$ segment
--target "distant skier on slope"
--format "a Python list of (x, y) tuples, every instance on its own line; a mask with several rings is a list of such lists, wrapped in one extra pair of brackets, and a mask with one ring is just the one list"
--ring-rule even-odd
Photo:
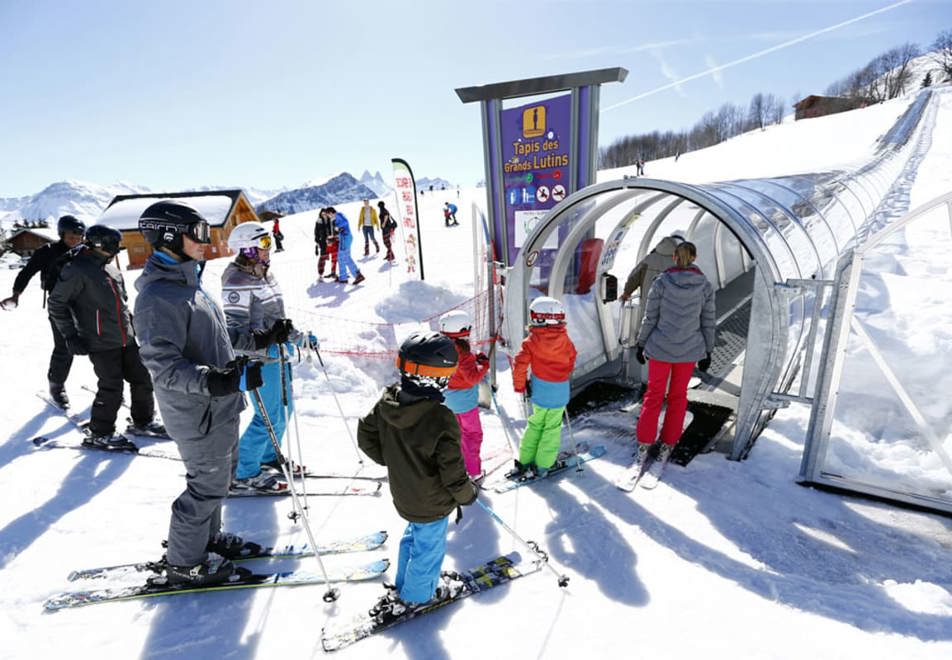
[(400, 346), (397, 362), (401, 377), (400, 382), (387, 388), (371, 412), (358, 422), (358, 442), (361, 449), (375, 462), (387, 467), (391, 492), (397, 512), (408, 522), (400, 547), (394, 588), (388, 591), (371, 610), (371, 615), (382, 621), (402, 614), (435, 598), (447, 597), (462, 588), (462, 583), (441, 577), (449, 515), (456, 508), (476, 502), (477, 489), (467, 476), (460, 448), (460, 431), (453, 414), (444, 406), (442, 392), (456, 368), (457, 352), (451, 339), (436, 332), (414, 332)]
[(459, 224), (456, 218), (456, 213), (458, 209), (456, 205), (448, 202), (444, 203), (444, 212), (445, 226), (455, 226)]
[(284, 252), (283, 243), (284, 236), (280, 228), (279, 217), (273, 218), (272, 233), (276, 247), (275, 252)]
[(328, 207), (327, 211), (333, 217), (335, 229), (339, 240), (338, 254), (339, 270), (338, 282), (347, 284), (350, 276), (354, 276), (353, 284), (357, 285), (366, 279), (358, 269), (351, 255), (351, 249), (353, 238), (348, 219), (333, 207)]
[[(530, 321), (529, 332), (514, 360), (512, 372), (514, 388), (517, 393), (526, 393), (532, 402), (533, 414), (527, 418), (527, 426), (520, 445), (519, 459), (515, 461), (515, 469), (508, 474), (509, 478), (544, 476), (555, 462), (560, 448), (562, 419), (570, 394), (569, 377), (574, 367), (576, 356), (576, 349), (567, 333), (564, 309), (558, 299), (542, 296), (532, 301), (529, 308)], [(526, 375), (531, 369), (531, 379)]]
[(395, 261), (395, 257), (392, 246), (393, 236), (398, 226), (396, 221), (390, 212), (385, 206), (385, 201), (378, 201), (379, 213), (379, 219), (381, 227), (382, 238), (385, 246), (387, 249), (385, 258), (389, 262)]
[[(177, 201), (163, 200), (148, 206), (139, 218), (139, 229), (154, 249), (135, 285), (140, 292), (136, 301), (134, 323), (142, 343), (141, 355), (154, 380), (156, 397), (169, 433), (176, 443), (186, 469), (186, 488), (173, 503), (168, 539), (166, 575), (169, 582), (206, 586), (227, 581), (235, 569), (230, 561), (260, 546), (245, 543), (241, 538), (221, 531), (221, 506), (229, 488), (236, 461), (240, 411), (246, 406), (242, 392), (261, 386), (261, 363), (236, 360), (222, 312), (201, 286), (205, 244), (211, 243), (208, 222), (193, 208)], [(224, 561), (210, 560), (209, 551), (222, 556)]]
[[(287, 416), (291, 414), (293, 403), (289, 391), (283, 391), (282, 386), (291, 382), (292, 372), (290, 363), (286, 363), (285, 379), (281, 374), (280, 346), (284, 345), (286, 354), (294, 353), (293, 343), (303, 341), (304, 335), (294, 329), (290, 319), (286, 318), (282, 293), (279, 284), (269, 269), (271, 237), (264, 225), (256, 222), (245, 222), (236, 226), (229, 235), (228, 247), (237, 253), (233, 262), (227, 266), (222, 276), (222, 301), (230, 339), (237, 353), (252, 357), (262, 362), (261, 374), (264, 384), (258, 389), (269, 420), (279, 442), (284, 435)], [(230, 491), (283, 491), (289, 487), (280, 472), (280, 465), (261, 411), (254, 399), (255, 415), (239, 440), (237, 468)], [(284, 410), (284, 401), (288, 401), (288, 411)]]
[[(39, 247), (18, 274), (14, 281), (12, 295), (0, 302), (0, 306), (4, 309), (16, 308), (20, 296), (34, 275), (39, 271), (41, 286), (44, 291), (44, 301), (47, 294), (55, 286), (61, 268), (67, 258), (65, 254), (82, 242), (86, 227), (83, 222), (70, 215), (64, 215), (59, 220), (57, 226), (59, 241)], [(69, 405), (69, 400), (65, 390), (65, 384), (74, 358), (51, 318), (50, 322), (54, 344), (47, 373), (50, 396), (55, 403), (65, 410)]]
[(117, 229), (95, 224), (86, 231), (83, 248), (63, 268), (49, 298), (49, 314), (73, 355), (88, 355), (98, 380), (96, 395), (92, 407), (87, 436), (82, 443), (88, 447), (110, 450), (135, 450), (136, 446), (123, 435), (116, 433), (116, 419), (123, 397), (124, 381), (130, 383), (132, 430), (144, 435), (165, 435), (165, 429), (154, 417), (155, 408), (152, 380), (141, 359), (127, 302), (127, 296), (121, 271), (111, 262), (120, 251), (121, 235)]
[(454, 310), (441, 316), (439, 320), (440, 332), (453, 340), (459, 356), (458, 368), (449, 381), (448, 386), (444, 393), (445, 404), (455, 415), (461, 431), (461, 448), (468, 475), (477, 483), (482, 479), (480, 452), (483, 434), (479, 413), (478, 400), (479, 383), (489, 370), (490, 364), (488, 356), (481, 352), (474, 355), (470, 348), (469, 339), (472, 327), (472, 320), (467, 312), (460, 310)]
[(667, 399), (667, 407), (660, 437), (662, 445), (655, 462), (662, 470), (681, 436), (687, 404), (687, 387), (696, 364), (701, 371), (709, 369), (715, 342), (715, 308), (713, 287), (698, 267), (694, 265), (697, 254), (695, 244), (683, 241), (678, 245), (672, 258), (675, 264), (655, 279), (649, 290), (640, 331), (637, 338), (636, 357), (642, 365), (648, 358), (648, 382), (637, 424), (638, 463), (643, 466), (647, 459), (649, 449), (656, 442), (658, 421), (663, 403)]

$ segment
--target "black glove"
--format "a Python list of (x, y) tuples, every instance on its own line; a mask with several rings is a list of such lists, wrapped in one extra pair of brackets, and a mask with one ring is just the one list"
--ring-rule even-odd
[(256, 360), (252, 360), (245, 363), (241, 372), (239, 383), (239, 389), (243, 392), (256, 389), (262, 386), (263, 382), (262, 373), (262, 363)]
[(697, 366), (698, 369), (703, 372), (707, 372), (709, 370), (711, 363), (711, 354), (708, 352), (706, 357), (698, 361)]
[(89, 346), (85, 339), (77, 335), (74, 335), (65, 339), (69, 352), (73, 355), (88, 355), (89, 351)]
[(206, 381), (209, 392), (212, 396), (219, 397), (237, 393), (241, 382), (242, 368), (236, 361), (231, 361), (223, 368), (210, 367), (208, 371)]
[(643, 365), (646, 363), (644, 352), (644, 347), (640, 345), (636, 345), (636, 351), (635, 355), (638, 362)]
[(490, 360), (488, 356), (484, 353), (481, 352), (476, 355), (476, 362), (480, 365), (488, 364)]
[(462, 502), (462, 506), (467, 506), (472, 505), (476, 501), (478, 494), (478, 489), (476, 485), (470, 481), (469, 484), (472, 490), (472, 494), (470, 498), (466, 501)]
[(269, 330), (253, 331), (256, 350), (265, 348), (273, 344), (280, 344), (288, 341), (289, 336), (293, 329), (292, 322), (288, 319), (277, 319)]
[(532, 396), (532, 388), (531, 381), (527, 379), (525, 389), (525, 395), (527, 399), (531, 398)]

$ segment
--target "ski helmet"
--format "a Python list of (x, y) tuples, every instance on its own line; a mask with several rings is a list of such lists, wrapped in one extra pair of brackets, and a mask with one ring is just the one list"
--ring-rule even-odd
[(418, 332), (411, 333), (401, 344), (396, 362), (397, 367), (404, 376), (421, 376), (439, 379), (447, 379), (455, 372), (458, 360), (458, 354), (452, 339), (438, 332)]
[(122, 234), (114, 228), (103, 225), (93, 225), (86, 231), (84, 239), (85, 244), (90, 247), (99, 249), (115, 257), (121, 249)]
[(565, 313), (562, 305), (558, 300), (544, 295), (533, 300), (529, 307), (530, 325), (537, 326), (557, 325), (565, 323)]
[(461, 338), (469, 336), (472, 328), (472, 322), (469, 314), (462, 310), (453, 310), (442, 315), (439, 320), (439, 326), (440, 332), (449, 337), (454, 338)]
[(66, 232), (81, 235), (85, 234), (86, 229), (86, 224), (71, 215), (65, 215), (60, 217), (57, 224), (57, 232), (61, 238)]
[(232, 250), (237, 252), (247, 249), (270, 249), (271, 245), (271, 236), (268, 230), (261, 223), (255, 222), (246, 222), (240, 224), (233, 228), (228, 238), (228, 247)]
[(182, 250), (182, 235), (188, 235), (190, 239), (202, 244), (211, 244), (209, 224), (197, 210), (187, 204), (172, 200), (161, 200), (147, 207), (140, 216), (137, 226), (147, 241), (156, 249), (164, 247), (181, 256), (186, 256)]

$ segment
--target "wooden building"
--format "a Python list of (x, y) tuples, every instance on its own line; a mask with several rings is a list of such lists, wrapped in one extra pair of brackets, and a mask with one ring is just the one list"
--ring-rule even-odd
[(211, 228), (211, 244), (206, 247), (206, 259), (213, 259), (233, 254), (227, 247), (227, 238), (234, 226), (243, 222), (259, 220), (254, 208), (241, 189), (227, 190), (129, 195), (116, 196), (96, 222), (118, 229), (123, 234), (123, 246), (128, 250), (129, 268), (142, 268), (152, 251), (151, 246), (138, 230), (138, 220), (143, 211), (152, 204), (163, 199), (177, 199), (193, 207), (208, 221)]
[(11, 251), (20, 256), (31, 256), (40, 246), (57, 241), (55, 230), (36, 228), (21, 228), (8, 238), (6, 241), (10, 246)]
[(795, 104), (795, 119), (798, 120), (823, 116), (866, 107), (872, 103), (869, 99), (863, 98), (831, 97), (814, 95), (810, 95)]

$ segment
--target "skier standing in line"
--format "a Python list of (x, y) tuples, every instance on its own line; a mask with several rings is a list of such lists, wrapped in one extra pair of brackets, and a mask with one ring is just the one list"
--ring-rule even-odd
[(49, 298), (49, 315), (73, 355), (88, 355), (98, 380), (98, 385), (84, 446), (109, 450), (136, 450), (136, 446), (124, 436), (115, 432), (116, 417), (122, 401), (124, 381), (130, 384), (132, 425), (129, 430), (144, 435), (165, 436), (165, 428), (154, 419), (155, 408), (152, 383), (149, 373), (143, 365), (135, 339), (122, 274), (112, 262), (120, 250), (121, 234), (117, 229), (95, 224), (86, 231), (83, 248), (63, 268)]
[(353, 237), (348, 220), (342, 213), (336, 211), (335, 207), (328, 207), (327, 211), (333, 217), (335, 229), (339, 240), (338, 254), (339, 270), (338, 282), (346, 284), (350, 278), (353, 274), (355, 286), (366, 279), (357, 267), (351, 255), (351, 249)]
[(449, 513), (476, 500), (477, 489), (467, 477), (460, 449), (460, 429), (452, 413), (442, 404), (444, 390), (457, 365), (457, 351), (451, 339), (436, 332), (414, 332), (402, 343), (397, 360), (401, 380), (386, 389), (370, 413), (360, 420), (358, 426), (358, 445), (373, 461), (387, 467), (391, 492), (397, 512), (409, 522), (400, 544), (395, 583), (371, 610), (371, 615), (382, 622), (432, 600), (454, 596), (464, 585), (448, 577), (441, 579), (440, 571), (444, 557)]
[(276, 216), (273, 220), (272, 233), (276, 247), (275, 252), (280, 252), (284, 251), (282, 242), (285, 237), (281, 231), (279, 222), (280, 218)]
[(470, 348), (469, 340), (472, 324), (469, 314), (461, 310), (454, 310), (441, 316), (439, 320), (440, 332), (453, 340), (458, 354), (458, 368), (452, 376), (444, 393), (445, 404), (455, 415), (461, 431), (461, 448), (468, 476), (478, 484), (482, 478), (480, 451), (483, 438), (483, 432), (479, 415), (478, 398), (479, 383), (488, 372), (490, 364), (488, 356), (481, 352), (474, 355)]
[[(628, 276), (622, 293), (619, 297), (620, 301), (625, 302), (629, 300), (637, 289), (639, 293), (639, 298), (642, 305), (646, 302), (648, 291), (655, 278), (667, 269), (670, 265), (677, 245), (684, 240), (680, 235), (674, 234), (662, 239), (632, 270)], [(638, 317), (632, 335), (637, 336), (643, 314)]]
[(324, 269), (329, 256), (331, 260), (331, 267), (330, 274), (325, 277), (337, 278), (337, 253), (333, 222), (326, 212), (326, 209), (321, 209), (315, 222), (314, 235), (316, 245), (315, 252), (318, 256), (318, 274), (320, 278), (325, 278)]
[(644, 315), (637, 340), (636, 357), (642, 365), (648, 358), (648, 382), (637, 424), (638, 462), (643, 467), (649, 450), (658, 437), (657, 428), (662, 404), (667, 397), (667, 407), (660, 437), (662, 443), (656, 462), (662, 470), (680, 438), (687, 405), (687, 388), (696, 363), (700, 370), (705, 371), (710, 367), (711, 356), (715, 343), (715, 305), (713, 288), (707, 278), (694, 263), (697, 253), (694, 243), (683, 242), (678, 245), (672, 258), (675, 264), (655, 279), (648, 292)]
[[(0, 302), (0, 307), (8, 309), (17, 307), (20, 296), (34, 275), (39, 271), (41, 286), (44, 292), (44, 305), (47, 293), (51, 291), (56, 283), (67, 252), (81, 243), (86, 229), (85, 224), (71, 215), (64, 215), (59, 220), (57, 226), (59, 241), (39, 247), (18, 274), (14, 281), (12, 295)], [(51, 318), (50, 321), (54, 344), (47, 374), (50, 395), (54, 403), (64, 409), (69, 408), (69, 400), (65, 390), (65, 383), (71, 368), (73, 356)]]
[(375, 228), (379, 227), (378, 217), (376, 209), (370, 206), (369, 199), (363, 199), (363, 205), (359, 211), (358, 224), (358, 228), (362, 230), (365, 242), (364, 257), (369, 256), (369, 247), (372, 241), (378, 254), (380, 249), (374, 233)]
[(383, 242), (387, 249), (385, 258), (389, 262), (395, 261), (395, 257), (392, 246), (393, 236), (398, 226), (396, 221), (385, 205), (385, 201), (378, 201), (379, 213), (379, 218)]
[[(134, 323), (142, 343), (141, 356), (153, 377), (157, 401), (170, 435), (175, 441), (186, 468), (186, 489), (173, 503), (168, 539), (166, 576), (170, 583), (208, 585), (226, 582), (235, 573), (231, 560), (261, 548), (221, 529), (221, 505), (228, 492), (235, 466), (240, 412), (246, 406), (242, 392), (261, 386), (260, 363), (235, 359), (223, 313), (201, 286), (205, 244), (211, 243), (208, 222), (193, 208), (178, 201), (162, 200), (150, 205), (139, 218), (139, 228), (154, 250), (136, 284), (139, 294), (136, 301)], [(209, 558), (212, 551), (224, 559)]]
[[(555, 462), (560, 448), (562, 419), (570, 394), (569, 377), (575, 365), (576, 349), (567, 333), (564, 309), (558, 299), (542, 296), (532, 301), (529, 308), (530, 323), (529, 332), (514, 360), (512, 372), (514, 388), (517, 393), (526, 393), (532, 402), (533, 412), (528, 418), (515, 467), (507, 476), (513, 478), (544, 476)], [(527, 379), (527, 372), (531, 369), (531, 379)]]
[[(228, 238), (228, 247), (237, 253), (233, 262), (227, 266), (222, 276), (222, 290), (223, 308), (232, 345), (238, 354), (252, 357), (262, 363), (261, 373), (263, 384), (258, 390), (278, 441), (284, 436), (286, 418), (283, 408), (286, 399), (290, 415), (293, 404), (289, 392), (282, 391), (282, 385), (290, 382), (292, 375), (290, 362), (285, 364), (286, 374), (282, 381), (279, 346), (285, 345), (287, 351), (294, 352), (289, 339), (298, 340), (301, 336), (286, 317), (281, 289), (273, 274), (269, 272), (271, 237), (264, 226), (256, 222), (246, 222), (235, 226)], [(241, 436), (238, 447), (238, 461), (231, 491), (282, 491), (287, 489), (270, 436), (257, 400), (253, 400), (255, 414), (250, 424)]]

